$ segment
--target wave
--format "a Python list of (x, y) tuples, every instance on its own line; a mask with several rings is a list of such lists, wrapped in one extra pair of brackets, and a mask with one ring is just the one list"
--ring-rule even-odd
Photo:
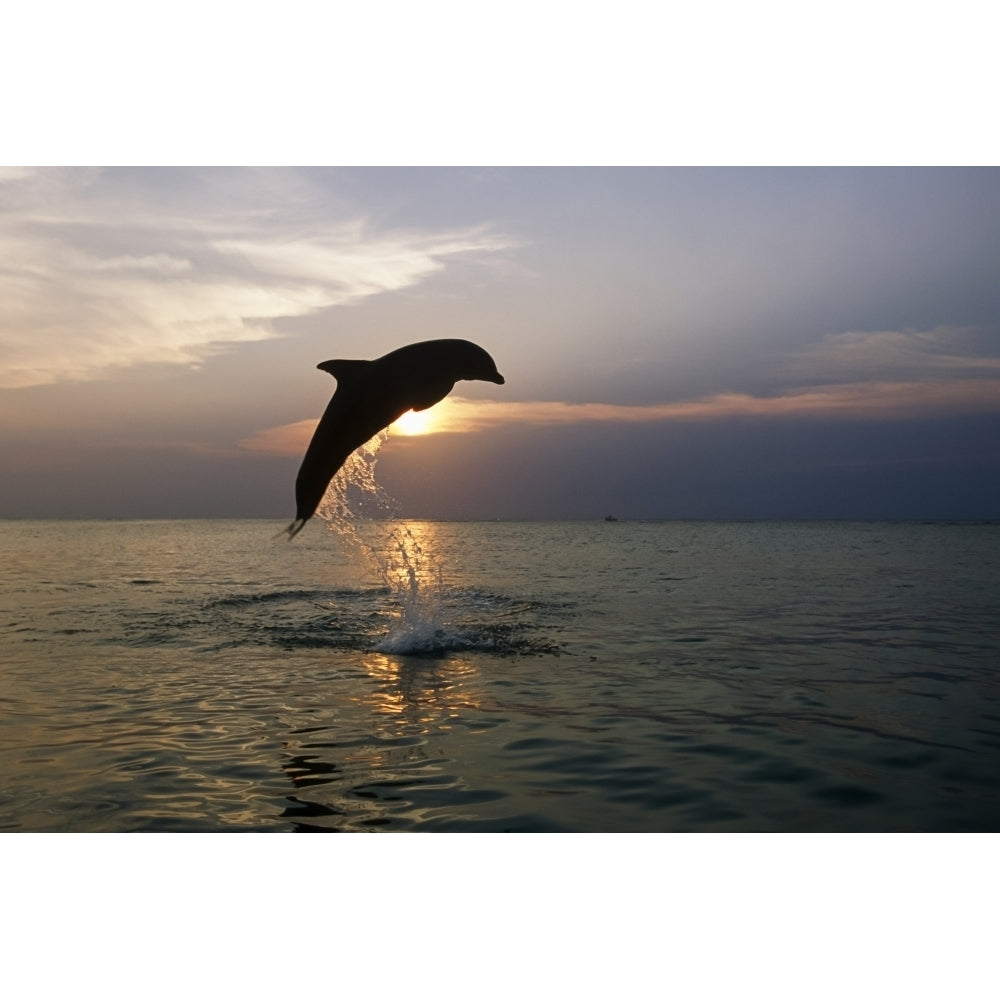
[(555, 620), (566, 614), (566, 606), (479, 591), (425, 585), (413, 591), (397, 592), (388, 587), (341, 589), (294, 588), (231, 593), (201, 601), (172, 600), (130, 615), (119, 632), (119, 641), (134, 646), (194, 645), (208, 651), (232, 650), (239, 647), (268, 645), (283, 649), (325, 648), (409, 656), (440, 657), (453, 653), (478, 652), (500, 656), (557, 655), (562, 650), (557, 640), (543, 633), (560, 627)]

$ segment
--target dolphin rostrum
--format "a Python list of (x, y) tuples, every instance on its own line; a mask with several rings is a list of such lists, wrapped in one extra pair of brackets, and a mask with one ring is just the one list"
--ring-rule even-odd
[(408, 345), (374, 360), (328, 360), (316, 366), (336, 378), (337, 388), (316, 429), (301, 464), (295, 484), (296, 518), (285, 531), (291, 540), (315, 512), (331, 480), (352, 452), (388, 426), (409, 410), (424, 410), (439, 402), (451, 391), (458, 380), (484, 380), (500, 385), (505, 383), (490, 355), (479, 346), (462, 339), (439, 339)]

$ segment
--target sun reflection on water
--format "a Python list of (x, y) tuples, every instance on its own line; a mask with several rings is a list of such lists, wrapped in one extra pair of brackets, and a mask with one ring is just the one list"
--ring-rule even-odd
[(479, 672), (469, 660), (455, 657), (433, 661), (423, 658), (400, 657), (375, 652), (365, 658), (364, 667), (373, 683), (361, 696), (360, 702), (402, 732), (423, 734), (448, 727), (451, 721), (470, 711), (479, 711), (483, 706), (483, 696), (478, 684)]

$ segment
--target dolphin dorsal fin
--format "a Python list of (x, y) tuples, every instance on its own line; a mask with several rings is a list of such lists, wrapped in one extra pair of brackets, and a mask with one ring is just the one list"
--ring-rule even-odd
[(318, 369), (327, 372), (335, 378), (340, 386), (359, 378), (373, 362), (366, 360), (355, 360), (335, 359), (322, 362), (317, 365)]

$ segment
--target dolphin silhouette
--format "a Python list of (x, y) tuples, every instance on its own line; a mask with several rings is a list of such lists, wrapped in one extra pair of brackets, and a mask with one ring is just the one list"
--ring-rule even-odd
[(338, 384), (309, 444), (298, 473), (295, 486), (296, 518), (283, 533), (293, 539), (315, 512), (331, 480), (352, 452), (409, 410), (424, 410), (439, 402), (451, 391), (458, 380), (481, 380), (503, 385), (505, 381), (489, 354), (479, 346), (462, 339), (439, 339), (408, 345), (374, 360), (329, 360), (316, 366), (334, 376)]

